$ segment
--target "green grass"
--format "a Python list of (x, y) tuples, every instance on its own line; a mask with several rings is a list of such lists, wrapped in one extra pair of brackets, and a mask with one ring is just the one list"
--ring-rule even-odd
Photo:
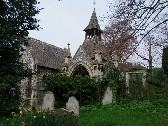
[(168, 110), (165, 108), (158, 108), (160, 109), (154, 108), (146, 110), (134, 110), (130, 108), (122, 107), (118, 107), (111, 105), (112, 106), (107, 106), (102, 108), (100, 107), (99, 106), (97, 110), (95, 106), (90, 107), (89, 109), (86, 107), (80, 111), (79, 126), (168, 126)]
[[(156, 105), (148, 101), (138, 102), (140, 101), (132, 101), (130, 102), (121, 104), (105, 105), (107, 106), (97, 105), (83, 106), (80, 108), (79, 125), (80, 126), (168, 126), (168, 107), (161, 104), (160, 105)], [(29, 124), (29, 122), (25, 121), (27, 125), (25, 126), (41, 126), (43, 125), (48, 126), (52, 126), (56, 124), (56, 126), (69, 126), (71, 125), (76, 126), (74, 125), (78, 123), (74, 123), (76, 119), (74, 121), (72, 117), (71, 120), (68, 115), (65, 115), (65, 112), (60, 111), (56, 111), (57, 115), (54, 114), (54, 121), (57, 117), (57, 123), (50, 123), (48, 121), (53, 119), (46, 115), (46, 119), (42, 119), (42, 115), (37, 115), (36, 122), (34, 125)], [(21, 123), (21, 119), (18, 115), (14, 117), (10, 116), (11, 117), (4, 117), (0, 118), (0, 126), (22, 126)], [(28, 118), (29, 120), (29, 116), (25, 116)], [(34, 114), (32, 115), (36, 114), (38, 113), (32, 113)], [(43, 122), (44, 120), (45, 124)]]
[(126, 110), (123, 111), (119, 110), (113, 110), (115, 111), (109, 110), (96, 110), (98, 111), (82, 112), (80, 114), (79, 122), (80, 126), (155, 126), (168, 125), (168, 120), (166, 123), (166, 120), (163, 115), (159, 114), (161, 113), (142, 112), (134, 112)]

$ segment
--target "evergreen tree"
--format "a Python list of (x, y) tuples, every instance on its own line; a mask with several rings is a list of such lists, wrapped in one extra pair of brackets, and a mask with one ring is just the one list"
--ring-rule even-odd
[(28, 34), (28, 30), (34, 30), (39, 28), (37, 27), (39, 27), (37, 23), (38, 21), (34, 16), (39, 13), (40, 8), (39, 10), (35, 5), (39, 3), (35, 0), (1, 0), (0, 3), (0, 56), (0, 103), (1, 105), (0, 110), (0, 114), (7, 113), (14, 110), (17, 106), (19, 102), (19, 87), (18, 82), (23, 78), (27, 76), (28, 76), (28, 69), (20, 60), (21, 56), (20, 52), (24, 50), (22, 50), (22, 45), (26, 44), (27, 39), (26, 41), (25, 36), (29, 35)]

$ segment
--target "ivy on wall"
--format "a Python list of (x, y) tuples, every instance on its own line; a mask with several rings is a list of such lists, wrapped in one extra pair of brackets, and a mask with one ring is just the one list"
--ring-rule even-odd
[(110, 68), (106, 73), (102, 79), (101, 84), (105, 89), (107, 86), (112, 87), (110, 88), (114, 91), (113, 92), (114, 97), (116, 97), (116, 101), (120, 101), (121, 99), (125, 98), (126, 94), (126, 89), (125, 78), (122, 74), (122, 73), (119, 68), (117, 68), (113, 66), (113, 67)]

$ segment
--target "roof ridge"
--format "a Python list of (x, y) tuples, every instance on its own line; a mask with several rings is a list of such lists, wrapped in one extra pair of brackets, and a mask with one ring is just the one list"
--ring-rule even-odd
[(28, 38), (31, 40), (33, 40), (33, 42), (37, 42), (48, 45), (49, 46), (59, 48), (57, 49), (61, 49), (64, 50), (62, 48), (54, 45), (40, 40), (30, 37)]

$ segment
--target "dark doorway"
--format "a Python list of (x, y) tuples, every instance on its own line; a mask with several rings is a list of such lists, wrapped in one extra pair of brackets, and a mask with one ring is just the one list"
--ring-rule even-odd
[(75, 69), (73, 73), (72, 72), (72, 76), (79, 76), (77, 75), (84, 77), (85, 76), (89, 76), (89, 73), (86, 68), (82, 65), (78, 65)]

